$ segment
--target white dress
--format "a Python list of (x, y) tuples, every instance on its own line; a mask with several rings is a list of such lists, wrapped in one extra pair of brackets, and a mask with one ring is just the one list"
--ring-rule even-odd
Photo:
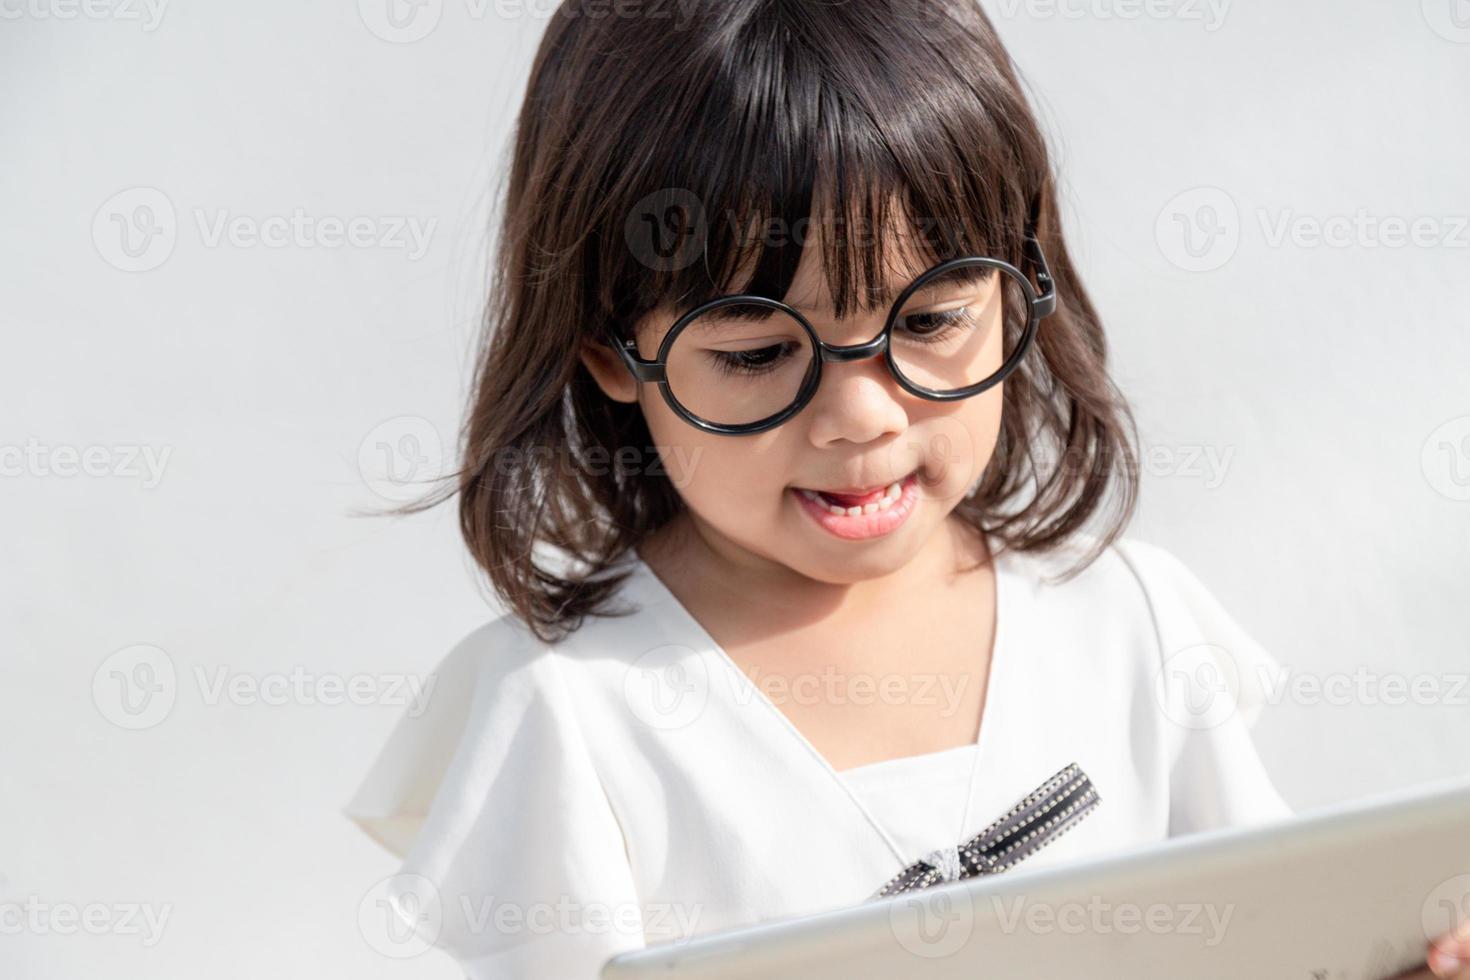
[[(967, 815), (966, 799), (971, 783), (983, 775), (976, 766), (978, 750), (974, 743), (935, 752), (872, 763), (839, 771), (839, 776), (861, 805), (892, 838), (898, 850), (912, 861), (944, 844), (958, 844), (981, 828), (967, 819), (962, 827), (961, 819), (973, 815), (973, 803)], [(984, 814), (987, 822), (999, 814)], [(1049, 774), (1038, 774), (1037, 784)]]
[[(630, 557), (631, 577), (620, 595), (632, 615), (593, 618), (560, 644), (548, 648), (507, 615), (471, 632), (442, 660), (428, 708), (404, 715), (346, 812), (403, 861), (392, 889), (413, 893), (413, 927), (457, 959), (470, 978), (593, 977), (609, 955), (648, 943), (859, 903), (928, 851), (954, 845), (965, 789), (937, 778), (937, 799), (930, 813), (894, 806), (884, 775), (949, 759), (914, 757), (838, 773), (702, 628), (645, 563)], [(1101, 797), (1097, 809), (1017, 867), (1029, 869), (1144, 845), (1175, 835), (1290, 816), (1256, 754), (1248, 731), (1265, 703), (1264, 684), (1277, 666), (1172, 553), (1125, 538), (1072, 580), (1055, 582), (1071, 555), (997, 555), (997, 626), (985, 707), (975, 747), (949, 753), (977, 765), (965, 836), (974, 835), (1070, 762), (1080, 765)]]

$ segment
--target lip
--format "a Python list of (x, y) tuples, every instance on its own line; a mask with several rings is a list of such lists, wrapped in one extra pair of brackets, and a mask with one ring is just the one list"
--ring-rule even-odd
[(878, 484), (864, 487), (851, 486), (837, 487), (804, 487), (796, 489), (806, 489), (826, 493), (850, 495), (862, 495), (882, 490), (892, 483), (908, 479), (917, 473), (917, 467), (895, 481), (891, 480)]
[(915, 508), (919, 498), (917, 470), (901, 479), (899, 498), (888, 509), (856, 515), (837, 515), (804, 495), (798, 487), (787, 488), (802, 510), (822, 529), (835, 537), (846, 540), (865, 540), (889, 534), (904, 523)]

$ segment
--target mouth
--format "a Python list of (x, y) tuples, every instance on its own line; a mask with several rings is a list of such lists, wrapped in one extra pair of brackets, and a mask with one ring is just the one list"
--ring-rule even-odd
[(905, 521), (917, 504), (917, 469), (889, 484), (866, 488), (850, 488), (823, 490), (800, 487), (791, 488), (803, 509), (822, 528), (837, 537), (849, 540), (865, 539), (889, 533)]

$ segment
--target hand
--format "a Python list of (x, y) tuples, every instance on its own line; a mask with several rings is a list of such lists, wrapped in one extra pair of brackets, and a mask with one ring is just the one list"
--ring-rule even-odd
[(1455, 929), (1437, 938), (1428, 949), (1427, 968), (1401, 975), (1402, 980), (1470, 980), (1470, 918)]

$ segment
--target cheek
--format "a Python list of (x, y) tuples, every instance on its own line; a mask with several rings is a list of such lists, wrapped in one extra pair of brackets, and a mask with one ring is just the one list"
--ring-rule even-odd
[(663, 469), (687, 506), (702, 518), (715, 525), (729, 527), (758, 516), (762, 507), (779, 505), (787, 466), (781, 451), (780, 429), (752, 436), (725, 436), (699, 431), (674, 413), (650, 385), (649, 395), (642, 402), (645, 418)]
[(944, 407), (915, 423), (910, 431), (911, 447), (918, 450), (915, 462), (923, 464), (923, 482), (930, 497), (956, 504), (980, 478), (992, 457), (999, 437), (1003, 408), (1003, 384), (979, 395)]

